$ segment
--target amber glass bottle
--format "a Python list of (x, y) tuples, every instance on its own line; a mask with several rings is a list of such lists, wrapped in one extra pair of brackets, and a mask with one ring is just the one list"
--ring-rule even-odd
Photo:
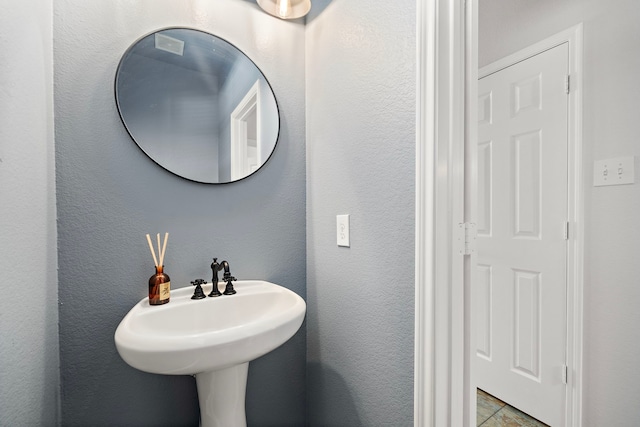
[(170, 299), (170, 277), (163, 272), (163, 266), (156, 266), (156, 274), (150, 277), (149, 282), (149, 301), (150, 305), (159, 305), (168, 303)]

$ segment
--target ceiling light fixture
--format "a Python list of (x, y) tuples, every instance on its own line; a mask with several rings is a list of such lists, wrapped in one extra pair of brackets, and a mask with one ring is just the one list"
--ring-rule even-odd
[(311, 7), (311, 0), (257, 0), (258, 5), (266, 12), (276, 17), (283, 19), (296, 19), (305, 16), (309, 11)]

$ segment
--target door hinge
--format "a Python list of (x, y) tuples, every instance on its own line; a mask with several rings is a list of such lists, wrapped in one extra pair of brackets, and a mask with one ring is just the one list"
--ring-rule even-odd
[(570, 222), (566, 221), (563, 226), (564, 227), (563, 232), (563, 239), (565, 240), (569, 240), (569, 223)]
[(562, 368), (562, 383), (565, 385), (569, 384), (568, 383), (568, 367), (567, 365), (563, 365)]
[(566, 94), (569, 94), (570, 92), (570, 75), (566, 75), (565, 78), (565, 90)]
[(459, 253), (462, 255), (473, 255), (476, 251), (476, 235), (477, 235), (475, 223), (466, 222), (459, 224), (459, 238), (458, 238), (460, 245)]

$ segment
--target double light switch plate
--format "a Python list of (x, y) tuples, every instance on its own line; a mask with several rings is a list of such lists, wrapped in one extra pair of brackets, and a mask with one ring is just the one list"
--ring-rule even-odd
[(594, 161), (594, 186), (604, 186), (630, 184), (634, 184), (635, 179), (634, 174), (634, 156), (627, 157), (623, 157)]

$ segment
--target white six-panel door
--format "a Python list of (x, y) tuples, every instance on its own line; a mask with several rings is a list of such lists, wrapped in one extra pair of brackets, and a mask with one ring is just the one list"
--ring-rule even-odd
[(565, 228), (568, 217), (568, 98), (565, 82), (568, 71), (568, 47), (565, 43), (479, 80), (478, 143), (478, 279), (474, 289), (476, 349), (475, 377), (480, 388), (548, 424), (559, 427), (564, 425), (565, 386), (563, 376), (566, 353), (566, 286), (567, 245)]

